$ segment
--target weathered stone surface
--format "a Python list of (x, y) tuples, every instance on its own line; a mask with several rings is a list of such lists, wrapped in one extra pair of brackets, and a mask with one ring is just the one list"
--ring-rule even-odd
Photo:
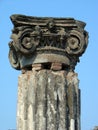
[(98, 126), (95, 126), (94, 130), (98, 130)]
[(18, 96), (17, 116), (17, 130), (80, 130), (79, 126), (80, 124), (80, 110), (78, 109), (79, 103), (80, 102), (78, 96), (79, 96), (79, 92), (77, 75), (74, 73), (70, 72), (66, 75), (66, 71), (60, 71), (42, 70), (38, 71), (32, 70), (34, 71), (28, 71), (24, 74), (21, 74), (19, 77)]
[(80, 91), (78, 83), (77, 75), (74, 71), (76, 65), (79, 61), (79, 57), (85, 52), (88, 42), (88, 33), (84, 30), (85, 24), (84, 22), (76, 20), (72, 18), (57, 18), (33, 17), (21, 15), (12, 15), (11, 20), (14, 26), (11, 37), (12, 41), (9, 44), (10, 49), (9, 54), (9, 59), (12, 67), (18, 70), (22, 70), (22, 74), (19, 77), (18, 93), (17, 116), (17, 130), (80, 130)]
[(9, 55), (9, 59), (12, 66), (13, 67), (18, 70), (25, 69), (32, 67), (32, 64), (57, 63), (59, 63), (69, 67), (69, 69), (73, 71), (78, 61), (79, 63), (79, 58), (84, 52), (87, 46), (88, 42), (88, 34), (84, 29), (84, 28), (86, 24), (84, 22), (76, 20), (72, 18), (58, 18), (32, 17), (21, 15), (12, 15), (11, 18), (12, 23), (13, 21), (14, 26), (11, 37), (12, 41), (9, 44), (10, 50)]
[(79, 85), (78, 84), (79, 82), (77, 78), (77, 74), (73, 73), (74, 72), (69, 72), (67, 76), (67, 80), (68, 94), (68, 105), (69, 111), (70, 125), (70, 129), (73, 130), (80, 130), (80, 89), (78, 87)]

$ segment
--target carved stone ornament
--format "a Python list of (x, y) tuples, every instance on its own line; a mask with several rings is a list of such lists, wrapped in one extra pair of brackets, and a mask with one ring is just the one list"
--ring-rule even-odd
[(62, 68), (66, 68), (71, 70), (73, 71), (78, 61), (79, 63), (79, 57), (83, 54), (86, 49), (88, 42), (88, 34), (84, 29), (84, 28), (86, 24), (84, 22), (78, 21), (72, 18), (61, 18), (41, 17), (33, 17), (21, 15), (13, 15), (10, 17), (13, 24), (14, 24), (14, 28), (13, 28), (11, 37), (12, 41), (9, 44), (10, 49), (9, 54), (9, 59), (11, 64), (14, 68), (19, 70), (24, 69), (29, 69), (33, 67), (31, 66), (37, 64), (41, 64), (44, 66), (53, 63), (60, 63), (62, 64)]

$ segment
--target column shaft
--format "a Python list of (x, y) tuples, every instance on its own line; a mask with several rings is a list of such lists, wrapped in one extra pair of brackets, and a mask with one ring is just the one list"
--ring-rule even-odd
[(78, 82), (77, 77), (75, 73), (68, 73), (66, 76), (66, 71), (57, 71), (45, 70), (42, 70), (38, 71), (28, 71), (24, 74), (19, 75), (18, 95), (17, 117), (17, 130), (81, 130), (78, 128), (80, 124), (79, 120), (80, 114), (78, 113), (79, 107), (78, 100)]

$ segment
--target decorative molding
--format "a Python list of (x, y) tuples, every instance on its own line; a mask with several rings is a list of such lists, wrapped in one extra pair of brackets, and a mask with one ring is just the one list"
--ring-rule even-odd
[(85, 52), (88, 42), (88, 34), (84, 29), (84, 28), (86, 24), (84, 22), (78, 21), (72, 18), (58, 18), (38, 17), (33, 17), (21, 15), (11, 15), (11, 20), (14, 26), (11, 37), (12, 40), (9, 45), (10, 49), (9, 54), (9, 59), (12, 66), (16, 69), (26, 69), (31, 68), (33, 64), (43, 64), (56, 63), (60, 63), (64, 66), (73, 71), (78, 61), (79, 63), (79, 57)]

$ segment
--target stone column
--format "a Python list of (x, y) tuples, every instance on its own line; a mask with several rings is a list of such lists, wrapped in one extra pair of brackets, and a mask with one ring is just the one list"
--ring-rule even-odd
[(98, 130), (98, 126), (95, 126), (93, 130)]
[(79, 21), (72, 18), (55, 18), (37, 17), (33, 17), (21, 15), (12, 15), (11, 17), (14, 27), (12, 31), (12, 35), (11, 36), (12, 40), (9, 44), (10, 49), (9, 54), (9, 59), (12, 67), (23, 72), (19, 77), (18, 92), (17, 115), (17, 130), (80, 130), (80, 94), (79, 83), (77, 75), (74, 71), (76, 65), (79, 61), (79, 57), (85, 52), (87, 46), (88, 40), (88, 33), (84, 29), (86, 23)]

